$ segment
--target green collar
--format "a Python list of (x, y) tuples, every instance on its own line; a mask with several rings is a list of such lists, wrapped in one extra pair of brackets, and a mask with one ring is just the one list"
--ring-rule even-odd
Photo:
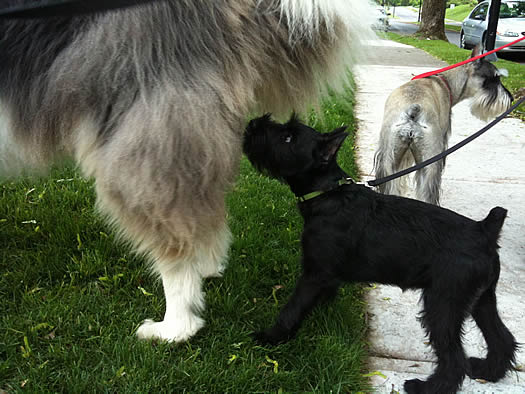
[(350, 184), (354, 184), (355, 182), (352, 178), (348, 177), (347, 178), (343, 178), (338, 181), (337, 186), (334, 187), (328, 190), (322, 191), (316, 191), (297, 197), (298, 201), (300, 202), (304, 202), (308, 200), (310, 200), (319, 196), (327, 192), (330, 192), (343, 185)]

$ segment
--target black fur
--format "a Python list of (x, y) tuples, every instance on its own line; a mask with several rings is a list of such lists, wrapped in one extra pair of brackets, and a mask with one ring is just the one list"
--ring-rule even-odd
[[(255, 334), (256, 341), (266, 344), (275, 344), (290, 339), (300, 327), (301, 322), (315, 305), (336, 292), (337, 288), (345, 282), (374, 282), (398, 286), (403, 289), (422, 289), (423, 310), (420, 318), (437, 357), (437, 368), (425, 382), (415, 379), (404, 382), (407, 393), (452, 393), (457, 391), (466, 375), (496, 382), (511, 369), (514, 362), (517, 342), (498, 316), (495, 291), (500, 269), (497, 240), (507, 211), (500, 207), (493, 208), (485, 220), (477, 222), (446, 209), (411, 199), (379, 194), (364, 186), (353, 184), (338, 185), (338, 181), (347, 176), (336, 162), (337, 152), (347, 134), (341, 128), (324, 135), (292, 118), (287, 124), (277, 124), (267, 115), (250, 122), (245, 135), (244, 150), (255, 167), (288, 184), (297, 197), (316, 191), (326, 191), (319, 196), (298, 204), (304, 220), (302, 239), (302, 272), (294, 292), (273, 327)], [(467, 358), (462, 347), (462, 325), (470, 313), (486, 338), (488, 353), (485, 359)]]

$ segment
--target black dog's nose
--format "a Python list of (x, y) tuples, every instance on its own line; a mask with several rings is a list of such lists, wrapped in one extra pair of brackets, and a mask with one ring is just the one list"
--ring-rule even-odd
[(246, 128), (246, 132), (248, 133), (253, 132), (253, 131), (256, 127), (257, 123), (257, 119), (252, 119), (248, 124), (248, 126)]

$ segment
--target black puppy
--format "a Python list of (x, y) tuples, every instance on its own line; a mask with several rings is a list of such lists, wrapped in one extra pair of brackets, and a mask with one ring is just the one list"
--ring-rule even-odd
[[(266, 115), (250, 122), (245, 135), (244, 150), (251, 163), (259, 170), (288, 184), (299, 200), (298, 206), (304, 221), (302, 237), (302, 273), (295, 290), (273, 327), (254, 335), (259, 342), (273, 344), (286, 341), (293, 336), (308, 313), (318, 302), (332, 296), (343, 282), (375, 282), (398, 286), (402, 289), (422, 289), (423, 308), (421, 320), (437, 357), (437, 367), (427, 381), (415, 379), (405, 381), (404, 388), (409, 393), (452, 393), (458, 390), (465, 376), (495, 381), (503, 377), (513, 366), (517, 343), (498, 315), (495, 292), (500, 270), (497, 240), (507, 211), (500, 207), (493, 208), (485, 220), (477, 222), (446, 209), (411, 199), (379, 194), (364, 186), (354, 184), (336, 162), (337, 153), (347, 134), (343, 127), (322, 135), (293, 117), (287, 124), (277, 124)], [(462, 345), (462, 325), (470, 313), (487, 341), (488, 353), (486, 359), (466, 358)]]

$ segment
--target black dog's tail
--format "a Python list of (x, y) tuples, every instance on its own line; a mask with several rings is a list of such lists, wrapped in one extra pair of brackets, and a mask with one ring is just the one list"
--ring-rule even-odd
[(501, 207), (496, 207), (491, 210), (486, 218), (480, 222), (481, 225), (488, 237), (491, 243), (497, 248), (497, 243), (500, 233), (502, 227), (505, 219), (507, 215), (507, 210)]

